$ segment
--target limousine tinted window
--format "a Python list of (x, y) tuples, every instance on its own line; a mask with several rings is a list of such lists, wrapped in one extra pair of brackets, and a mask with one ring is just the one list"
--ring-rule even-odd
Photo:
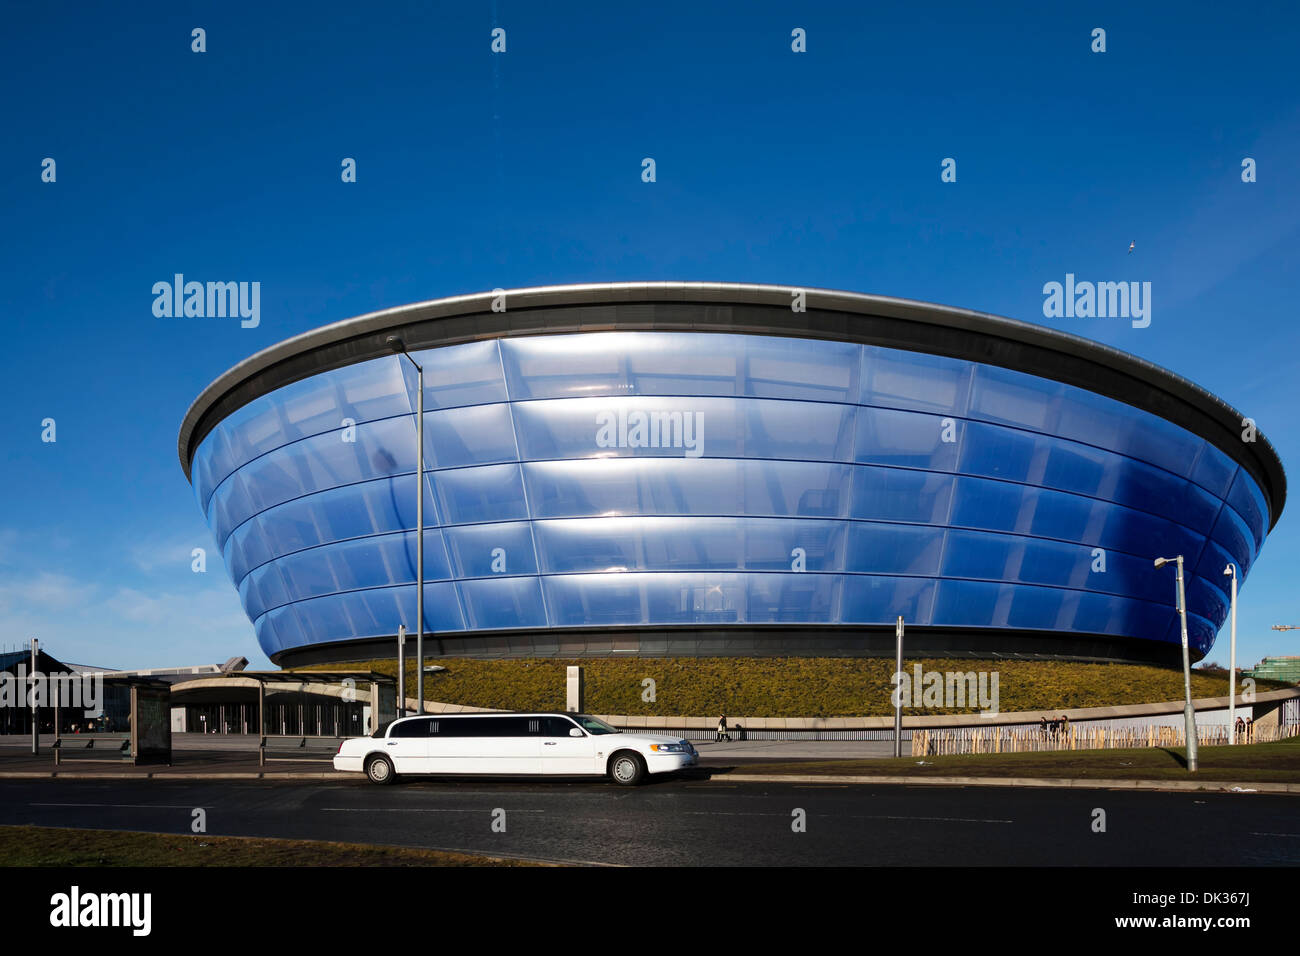
[(417, 719), (404, 721), (394, 724), (390, 737), (421, 737), (430, 736), (432, 720), (426, 719)]

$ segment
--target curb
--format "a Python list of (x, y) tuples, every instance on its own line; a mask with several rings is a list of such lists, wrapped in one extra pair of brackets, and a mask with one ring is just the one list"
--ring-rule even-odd
[(880, 776), (781, 774), (727, 774), (711, 778), (710, 782), (733, 781), (751, 783), (825, 783), (871, 785), (907, 785), (1111, 789), (1150, 790), (1205, 792), (1228, 792), (1286, 794), (1300, 794), (1300, 784), (1268, 782), (1112, 779), (974, 777), (940, 776)]
[(235, 780), (325, 780), (332, 779), (343, 780), (360, 779), (357, 774), (339, 771), (317, 772), (223, 772), (197, 773), (143, 772), (139, 773), (101, 772), (30, 771), (26, 772), (0, 772), (0, 779), (51, 779), (90, 780), (153, 780), (176, 781)]

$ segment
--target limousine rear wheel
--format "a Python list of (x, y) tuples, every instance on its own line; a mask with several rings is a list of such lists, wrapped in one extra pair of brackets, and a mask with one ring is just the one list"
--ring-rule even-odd
[(396, 777), (393, 767), (388, 758), (382, 755), (376, 755), (367, 759), (365, 766), (366, 775), (371, 782), (382, 785), (391, 784), (395, 781)]
[(638, 784), (644, 779), (646, 771), (644, 763), (639, 755), (630, 751), (622, 751), (612, 755), (609, 766), (609, 773), (614, 782), (626, 786), (633, 786)]

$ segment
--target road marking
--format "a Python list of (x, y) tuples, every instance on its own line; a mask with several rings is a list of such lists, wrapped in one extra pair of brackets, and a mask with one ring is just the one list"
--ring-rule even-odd
[[(970, 818), (922, 817), (909, 816), (842, 814), (817, 814), (830, 819), (867, 819), (915, 822), (944, 822), (998, 824), (1009, 825), (1015, 822), (1011, 820)], [(684, 815), (733, 816), (774, 816), (783, 817), (789, 815), (783, 812), (738, 812), (716, 811), (681, 811)]]

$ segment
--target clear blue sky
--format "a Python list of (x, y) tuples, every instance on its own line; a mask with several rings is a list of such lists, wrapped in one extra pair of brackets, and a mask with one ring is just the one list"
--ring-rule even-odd
[[(1300, 287), (1300, 99), (1294, 78), (1298, 12), (1292, 5), (1034, 3), (311, 4), (290, 12), (275, 4), (6, 4), (0, 46), (5, 95), (0, 144), (0, 314), (4, 320), (0, 579), (0, 644), (38, 637), (61, 659), (126, 667), (216, 662), (236, 653), (265, 664), (176, 459), (176, 431), (187, 406), (208, 382), (241, 359), (292, 334), (370, 310), (475, 290), (574, 281), (696, 279), (831, 287), (953, 304), (1051, 325), (1136, 353), (1196, 381), (1256, 419), (1294, 473), (1300, 473), (1300, 337), (1294, 307)], [(1300, 650), (1300, 632), (1271, 632), (1271, 623), (1300, 623), (1300, 497), (1275, 529), (1241, 595), (1240, 662)], [(1144, 330), (1117, 319), (1044, 319), (1042, 285), (1070, 272), (1082, 279), (1151, 281), (1154, 321)], [(155, 319), (151, 286), (179, 272), (196, 279), (261, 281), (261, 326), (243, 330), (236, 319)], [(207, 575), (190, 573), (192, 547), (214, 551)], [(358, 183), (340, 182), (342, 157), (357, 158)], [(492, 27), (507, 29), (507, 53), (489, 52)], [(208, 53), (191, 53), (191, 28), (206, 28)], [(956, 158), (958, 182), (940, 183), (942, 158)], [(1258, 183), (1241, 183), (1242, 158), (1258, 161)], [(1090, 52), (1092, 28), (1107, 30), (1107, 53)], [(57, 420), (57, 443), (40, 442), (43, 418)], [(790, 51), (793, 28), (806, 29), (808, 53)], [(657, 160), (657, 183), (641, 182), (642, 158)], [(57, 183), (41, 182), (43, 158), (57, 160)], [(1226, 631), (1210, 657), (1227, 662)]]

